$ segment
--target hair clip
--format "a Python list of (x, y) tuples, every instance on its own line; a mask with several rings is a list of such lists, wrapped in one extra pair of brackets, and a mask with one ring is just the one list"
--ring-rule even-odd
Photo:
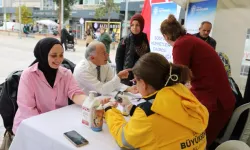
[(175, 82), (178, 81), (178, 76), (176, 74), (172, 74), (172, 66), (170, 62), (170, 67), (169, 76), (165, 84), (166, 87), (170, 79)]

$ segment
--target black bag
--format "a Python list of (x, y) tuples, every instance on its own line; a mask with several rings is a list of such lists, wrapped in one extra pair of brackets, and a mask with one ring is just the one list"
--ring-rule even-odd
[(15, 71), (13, 72), (8, 76), (3, 84), (3, 85), (0, 96), (0, 113), (3, 119), (4, 126), (8, 132), (12, 133), (13, 121), (18, 107), (17, 104), (17, 97), (19, 81), (22, 71), (18, 70), (20, 71)]
[(244, 101), (246, 102), (250, 102), (250, 67), (249, 70), (246, 84), (245, 88), (244, 97)]
[[(64, 59), (61, 65), (66, 68), (70, 70), (71, 70), (72, 74), (74, 71), (74, 69), (76, 65), (71, 61), (65, 58)], [(68, 100), (68, 105), (74, 104), (73, 103), (73, 101), (69, 99)]]
[[(248, 117), (248, 113), (249, 111), (247, 110), (245, 111), (240, 115), (239, 120), (238, 120), (236, 125), (231, 136), (232, 141), (233, 140), (237, 140), (239, 139), (241, 134), (243, 130)], [(234, 87), (233, 93), (235, 97), (236, 100), (235, 109), (247, 103), (243, 98), (238, 86), (232, 77), (229, 78), (229, 79), (231, 87)]]
[(61, 65), (66, 68), (70, 70), (71, 70), (72, 74), (74, 71), (74, 69), (76, 65), (71, 61), (65, 58), (64, 59)]
[[(239, 118), (235, 126), (232, 134), (230, 138), (230, 140), (239, 140), (240, 137), (243, 130), (248, 117), (248, 114), (249, 110), (245, 110), (239, 117)], [(229, 77), (229, 82), (236, 100), (235, 109), (247, 103), (248, 103), (248, 102), (244, 100), (238, 86), (232, 77)], [(221, 137), (223, 136), (225, 131), (228, 124), (227, 124), (222, 131), (221, 131), (219, 136), (217, 137)]]
[[(64, 59), (61, 65), (66, 68), (70, 70), (71, 70), (72, 74), (73, 73), (76, 65), (71, 61), (65, 58)], [(72, 100), (70, 99), (68, 99), (68, 103), (69, 105), (74, 104)]]

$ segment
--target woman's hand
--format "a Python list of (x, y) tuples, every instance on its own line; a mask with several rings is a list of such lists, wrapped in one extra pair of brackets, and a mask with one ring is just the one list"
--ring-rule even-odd
[(115, 101), (110, 101), (110, 98), (104, 98), (106, 99), (102, 99), (100, 102), (104, 109), (105, 109), (110, 106), (113, 107), (117, 107), (118, 105), (119, 104)]
[(133, 85), (133, 86), (127, 88), (126, 91), (127, 92), (129, 92), (133, 94), (137, 94), (139, 92), (136, 86), (137, 85)]
[(100, 102), (103, 106), (105, 104), (111, 101), (109, 100), (112, 98), (103, 98), (105, 99), (101, 99)]

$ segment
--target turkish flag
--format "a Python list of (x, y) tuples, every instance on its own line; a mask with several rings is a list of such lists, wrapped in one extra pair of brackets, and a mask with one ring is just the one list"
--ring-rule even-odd
[(148, 39), (150, 42), (150, 36), (151, 20), (151, 4), (150, 0), (145, 0), (144, 2), (144, 6), (142, 10), (141, 14), (143, 17), (145, 21), (144, 25), (144, 29), (143, 32), (147, 34)]
[(151, 20), (151, 3), (159, 3), (168, 1), (168, 2), (172, 0), (151, 0), (153, 1), (149, 0), (145, 0), (144, 2), (144, 6), (142, 10), (141, 14), (143, 17), (145, 21), (144, 28), (143, 32), (146, 33), (149, 41), (150, 43), (150, 36)]

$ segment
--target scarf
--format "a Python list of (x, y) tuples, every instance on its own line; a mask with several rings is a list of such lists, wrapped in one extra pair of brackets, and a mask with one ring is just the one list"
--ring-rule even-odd
[(45, 38), (41, 40), (36, 44), (36, 45), (34, 49), (34, 55), (36, 59), (31, 65), (32, 65), (38, 62), (38, 69), (42, 71), (47, 81), (52, 88), (53, 88), (57, 72), (58, 69), (54, 69), (49, 66), (48, 59), (48, 55), (51, 49), (55, 44), (59, 44), (61, 45), (60, 41), (54, 38)]

